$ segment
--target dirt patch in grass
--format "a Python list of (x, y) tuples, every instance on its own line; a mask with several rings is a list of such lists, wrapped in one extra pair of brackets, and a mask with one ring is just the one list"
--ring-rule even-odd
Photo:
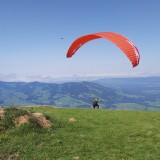
[(15, 108), (11, 107), (13, 108), (0, 108), (0, 131), (2, 131), (11, 128), (20, 126), (24, 124), (28, 124), (34, 127), (36, 126), (37, 127), (46, 128), (51, 127), (52, 123), (47, 117), (49, 116), (46, 116), (41, 113), (32, 113), (23, 109), (19, 108)]
[(68, 121), (71, 122), (75, 122), (78, 121), (74, 118), (69, 118)]
[(4, 119), (4, 109), (2, 108), (0, 108), (0, 121)]
[(14, 153), (12, 154), (8, 154), (1, 156), (0, 154), (0, 160), (21, 160), (21, 158), (19, 154), (18, 153)]
[(41, 127), (46, 128), (51, 127), (52, 123), (48, 120), (46, 118), (42, 113), (33, 113), (33, 117), (35, 118), (37, 122)]
[(20, 116), (13, 120), (13, 123), (16, 125), (14, 126), (19, 126), (26, 123), (29, 123), (29, 115), (22, 115), (24, 116)]

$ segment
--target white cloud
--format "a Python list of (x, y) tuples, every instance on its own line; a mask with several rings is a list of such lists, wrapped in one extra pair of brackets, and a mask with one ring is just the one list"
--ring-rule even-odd
[(156, 71), (158, 72), (149, 73), (145, 72), (127, 73), (110, 73), (92, 74), (85, 74), (87, 73), (79, 74), (71, 74), (73, 75), (68, 74), (46, 75), (39, 75), (41, 74), (33, 75), (24, 75), (10, 74), (0, 74), (0, 81), (13, 82), (31, 82), (36, 81), (40, 82), (57, 83), (67, 82), (76, 81), (85, 81), (94, 80), (107, 77), (106, 78), (129, 77), (141, 77), (156, 76), (160, 76), (160, 72)]

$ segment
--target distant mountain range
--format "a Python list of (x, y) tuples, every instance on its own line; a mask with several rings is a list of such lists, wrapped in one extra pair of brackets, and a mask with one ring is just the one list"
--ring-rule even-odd
[(160, 77), (149, 77), (145, 78), (114, 78), (102, 79), (90, 82), (71, 82), (59, 84), (55, 83), (48, 83), (32, 82), (28, 83), (22, 82), (0, 82), (0, 106), (17, 106), (38, 105), (47, 105), (63, 107), (78, 108), (92, 108), (92, 100), (97, 97), (101, 98), (100, 108), (115, 109), (123, 109), (146, 110), (160, 110)]

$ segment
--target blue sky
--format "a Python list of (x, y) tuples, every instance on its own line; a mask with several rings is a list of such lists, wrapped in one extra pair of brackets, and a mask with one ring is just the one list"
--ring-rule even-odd
[[(43, 81), (55, 81), (53, 79), (70, 77), (71, 78), (84, 77), (123, 76), (160, 76), (160, 22), (159, 18), (160, 14), (160, 0), (94, 0), (42, 0), (0, 0), (0, 80), (11, 81), (21, 80), (26, 81), (32, 81), (36, 80)], [(131, 64), (124, 54), (115, 46), (111, 43), (103, 39), (94, 40), (81, 47), (71, 59), (67, 59), (66, 56), (67, 51), (72, 42), (77, 38), (84, 35), (97, 32), (110, 31), (119, 33), (127, 37), (138, 47), (141, 57), (139, 66), (132, 68)]]

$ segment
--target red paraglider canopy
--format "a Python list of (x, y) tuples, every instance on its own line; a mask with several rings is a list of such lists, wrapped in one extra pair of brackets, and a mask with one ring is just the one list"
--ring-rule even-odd
[(140, 56), (139, 52), (136, 46), (127, 38), (119, 34), (112, 32), (98, 32), (100, 33), (95, 33), (86, 35), (78, 38), (73, 42), (68, 50), (67, 54), (67, 58), (72, 57), (79, 48), (86, 43), (92, 40), (100, 38), (104, 38), (112, 42), (122, 50), (126, 55), (131, 62), (133, 67), (137, 66), (139, 64)]

